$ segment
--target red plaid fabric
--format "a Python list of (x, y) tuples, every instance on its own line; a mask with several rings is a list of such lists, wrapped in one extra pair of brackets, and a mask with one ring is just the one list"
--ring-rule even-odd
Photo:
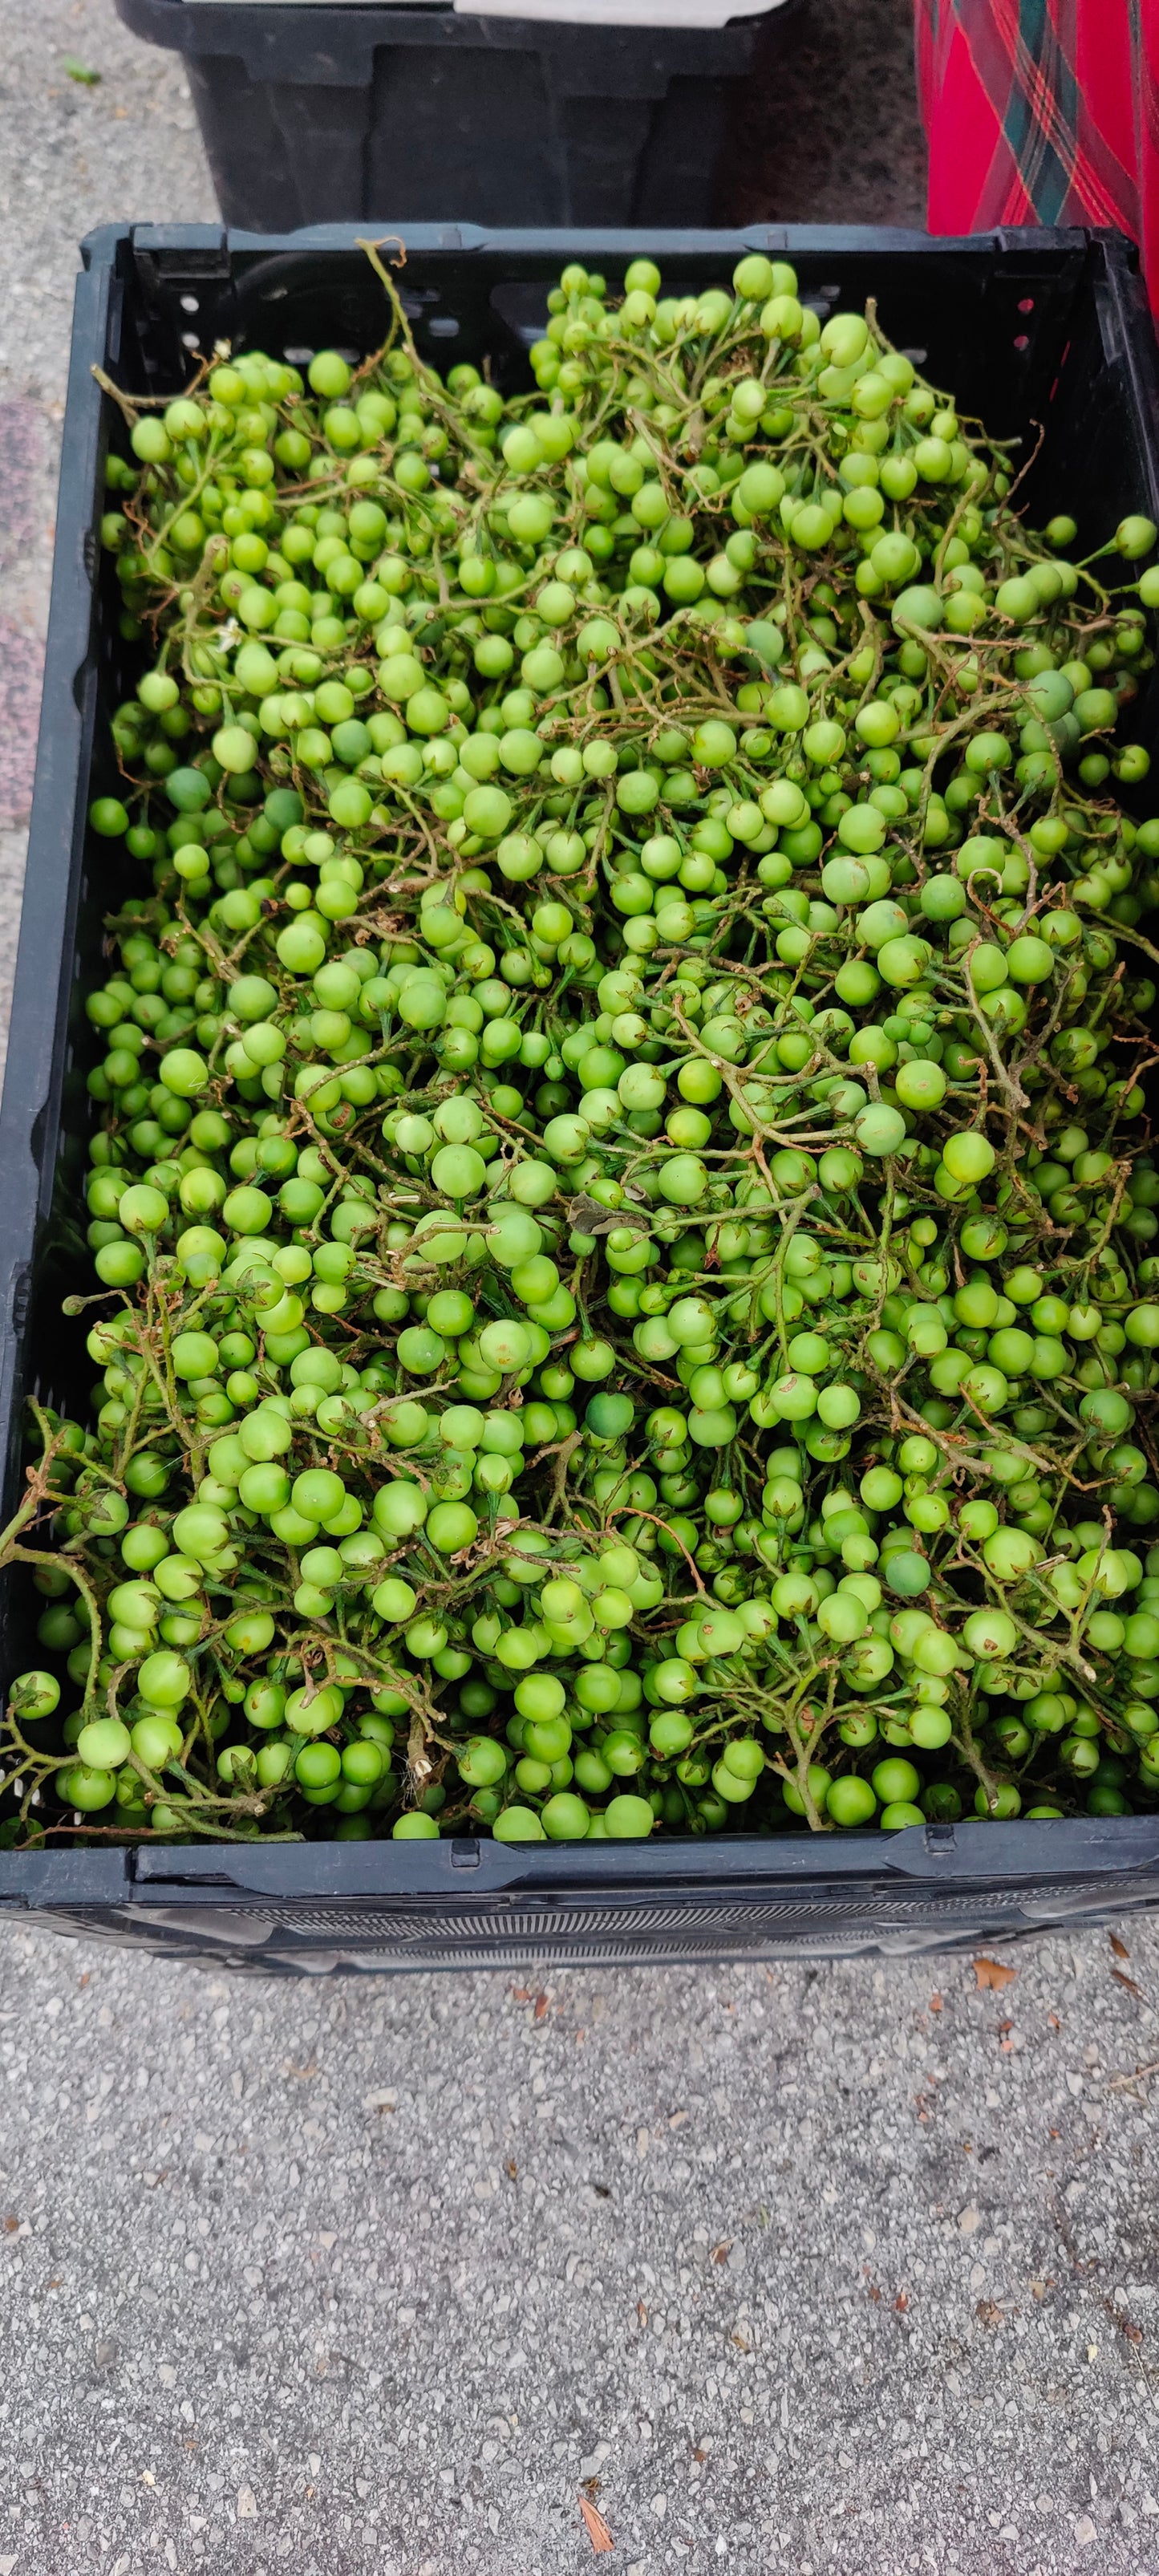
[(929, 148), (928, 224), (932, 233), (966, 233), (995, 226), (1089, 224), (1123, 230), (1139, 242), (1154, 308), (1159, 312), (1159, 0), (915, 0), (918, 88)]

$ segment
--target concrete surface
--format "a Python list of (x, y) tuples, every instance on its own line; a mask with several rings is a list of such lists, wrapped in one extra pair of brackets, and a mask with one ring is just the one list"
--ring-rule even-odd
[(832, 224), (870, 223), (923, 228), (925, 217), (925, 153), (913, 82), (913, 0), (786, 0), (784, 20), (770, 19), (735, 139), (722, 170), (721, 218), (736, 223), (770, 220)]
[(1125, 1959), (1099, 1931), (1007, 1954), (1015, 1980), (982, 1990), (968, 1960), (346, 1982), (243, 1982), (9, 1929), (0, 1946), (0, 2314), (4, 2322), (0, 2568), (6, 2576), (260, 2575), (581, 2576), (592, 2554), (577, 2499), (594, 2500), (626, 2576), (899, 2576), (912, 2569), (944, 2576), (1150, 2576), (1159, 2557), (1158, 2266), (1151, 2083), (1133, 2072), (1158, 2054), (1159, 1936), (1130, 1928)]
[[(594, 2555), (579, 2496), (604, 2516), (625, 2576), (822, 2576), (1151, 2574), (1159, 2560), (1159, 2253), (1150, 2062), (1159, 2057), (1159, 1932), (1127, 1924), (1004, 1953), (1015, 1981), (982, 1985), (968, 1960), (289, 1984), (236, 1981), (6, 1927), (0, 1940), (0, 2457), (0, 2576), (192, 2576), (348, 2576), (572, 2576)], [(7, 0), (0, 77), (0, 223), (5, 250), (0, 327), (0, 982), (11, 964), (51, 537), (52, 488), (76, 237), (113, 215), (209, 217), (213, 202), (178, 62), (124, 36), (107, 0)], [(921, 166), (905, 79), (905, 0), (816, 1), (793, 78), (752, 109), (785, 143), (778, 174), (759, 135), (738, 162), (739, 214), (916, 216)], [(826, 82), (826, 149), (804, 146), (802, 104)], [(103, 74), (91, 89), (63, 75), (66, 53)]]

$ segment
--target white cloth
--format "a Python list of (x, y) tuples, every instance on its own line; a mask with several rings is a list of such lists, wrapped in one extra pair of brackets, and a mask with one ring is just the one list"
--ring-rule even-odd
[[(733, 19), (772, 14), (785, 0), (452, 0), (458, 14), (593, 26), (639, 26), (663, 32), (721, 28)], [(392, 0), (392, 5), (427, 6), (445, 5), (445, 0)], [(382, 6), (382, 0), (345, 0), (345, 6)], [(316, 4), (316, 0), (292, 0), (303, 9)], [(247, 0), (247, 5), (258, 7), (270, 4), (270, 0)], [(199, 0), (186, 0), (186, 5), (197, 6)]]
[(720, 28), (733, 18), (770, 14), (783, 0), (453, 0), (457, 14), (521, 18), (591, 26), (628, 25), (674, 31)]

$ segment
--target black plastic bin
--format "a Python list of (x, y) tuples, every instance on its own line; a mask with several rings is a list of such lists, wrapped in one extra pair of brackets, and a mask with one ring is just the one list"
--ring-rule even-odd
[(115, 0), (119, 16), (132, 33), (183, 55), (223, 215), (228, 223), (272, 231), (331, 221), (432, 221), (452, 202), (463, 218), (489, 225), (704, 225), (713, 219), (713, 190), (737, 84), (751, 68), (761, 36), (767, 69), (794, 1), (718, 28), (654, 28), (459, 14), (450, 6), (309, 5), (293, 0)]
[[(503, 1846), (486, 1840), (121, 1847), (97, 1842), (0, 1855), (0, 1911), (262, 1972), (826, 1955), (946, 1949), (1159, 1904), (1159, 1817), (914, 1827), (895, 1835), (732, 1834), (635, 1846)], [(21, 1489), (21, 1405), (28, 1391), (83, 1406), (91, 1373), (80, 1324), (61, 1321), (61, 1295), (90, 1276), (79, 1219), (93, 1039), (80, 1004), (99, 952), (102, 913), (116, 892), (107, 842), (88, 876), (84, 826), (89, 795), (116, 784), (102, 717), (133, 683), (131, 652), (118, 638), (116, 582), (98, 569), (103, 459), (115, 411), (92, 377), (94, 362), (133, 391), (179, 390), (195, 348), (225, 339), (303, 358), (322, 342), (370, 350), (383, 327), (382, 294), (350, 231), (326, 230), (279, 239), (143, 228), (105, 230), (86, 244), (76, 303), (40, 746), (0, 1140), (0, 1295), (12, 1325), (0, 1349), (0, 1452), (5, 1520)], [(1071, 507), (1093, 544), (1130, 508), (1159, 515), (1155, 444), (1159, 383), (1152, 329), (1129, 245), (1111, 236), (1014, 232), (954, 243), (892, 232), (754, 230), (741, 236), (487, 235), (449, 227), (410, 232), (402, 280), (421, 351), (436, 362), (489, 355), (498, 378), (518, 379), (560, 264), (573, 255), (617, 278), (632, 255), (652, 250), (675, 292), (719, 281), (750, 248), (790, 257), (819, 311), (876, 296), (886, 329), (1004, 435), (1042, 421), (1047, 437), (1026, 489), (1033, 515)], [(0, 1598), (0, 1673), (31, 1660), (27, 1601), (14, 1585)], [(1159, 691), (1135, 710), (1139, 737), (1155, 738)]]

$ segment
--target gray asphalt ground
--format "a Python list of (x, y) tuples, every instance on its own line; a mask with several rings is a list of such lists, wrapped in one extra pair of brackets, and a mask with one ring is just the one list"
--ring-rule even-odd
[[(1150, 2063), (1159, 2058), (1159, 1932), (1129, 1921), (999, 1952), (1013, 1981), (983, 1983), (964, 1957), (762, 1967), (323, 1982), (242, 1981), (7, 1926), (0, 1935), (0, 2576), (191, 2576), (347, 2576), (573, 2576), (594, 2555), (579, 2496), (604, 2517), (625, 2576), (823, 2576), (1152, 2575), (1159, 2561), (1159, 2241)], [(178, 62), (126, 38), (103, 0), (7, 0), (0, 57), (0, 712), (0, 979), (13, 953), (51, 532), (52, 482), (77, 236), (107, 217), (210, 217), (212, 196)], [(756, 100), (739, 213), (916, 218), (921, 167), (905, 84), (906, 0), (816, 1), (792, 78), (826, 83), (827, 142), (810, 156), (786, 73), (783, 166), (766, 160), (779, 102)], [(103, 74), (92, 89), (63, 75), (66, 53)]]

